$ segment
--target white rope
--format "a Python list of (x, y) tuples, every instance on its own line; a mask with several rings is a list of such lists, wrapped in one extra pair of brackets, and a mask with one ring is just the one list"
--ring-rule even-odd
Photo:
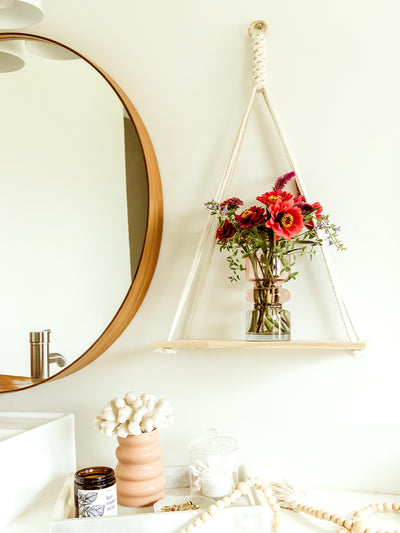
[[(266, 80), (267, 76), (266, 69), (267, 61), (265, 43), (265, 32), (267, 27), (264, 21), (256, 21), (249, 26), (252, 50), (252, 62), (253, 88), (249, 103), (244, 114), (228, 164), (215, 197), (215, 201), (219, 203), (228, 196), (250, 113), (253, 105), (256, 93), (260, 92), (263, 97), (280, 141), (284, 153), (290, 168), (295, 174), (295, 182), (300, 193), (309, 201), (305, 186), (288, 146), (277, 115), (266, 87)], [(217, 223), (216, 219), (208, 216), (182, 295), (168, 337), (168, 342), (173, 339), (185, 307), (196, 276), (201, 266), (201, 261), (203, 257), (203, 263), (200, 273), (200, 277), (186, 323), (183, 334), (183, 338), (188, 338), (195, 313), (209, 268), (215, 244), (215, 231)], [(359, 340), (345, 303), (333, 262), (324, 240), (322, 248), (322, 253), (332, 287), (349, 341)]]
[[(333, 261), (327, 244), (324, 240), (321, 249), (323, 257), (327, 270), (331, 286), (335, 297), (348, 339), (353, 342), (359, 339), (347, 308)], [(278, 117), (266, 88), (264, 86), (262, 93), (282, 146), (285, 155), (291, 170), (295, 173), (296, 184), (300, 192), (305, 198), (306, 202), (311, 202), (303, 180), (291, 154), (286, 140), (279, 122)], [(324, 239), (321, 230), (316, 229), (319, 238)]]
[[(187, 338), (200, 297), (204, 281), (208, 271), (215, 245), (215, 233), (217, 220), (207, 214), (207, 221), (202, 233), (195, 255), (172, 325), (167, 340), (170, 341), (173, 339), (184, 309), (195, 278), (200, 266), (201, 258), (204, 257), (204, 262), (199, 283), (194, 297), (192, 307), (188, 314), (187, 322), (183, 332), (183, 339)], [(256, 90), (253, 89), (248, 105), (243, 116), (230, 158), (214, 200), (219, 203), (228, 195), (236, 166), (238, 157), (249, 117), (255, 98)], [(209, 246), (206, 250), (207, 242)]]

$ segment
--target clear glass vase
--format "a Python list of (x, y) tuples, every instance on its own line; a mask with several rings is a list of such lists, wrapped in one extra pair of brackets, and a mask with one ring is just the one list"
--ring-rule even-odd
[(252, 293), (253, 309), (246, 312), (246, 340), (253, 341), (290, 341), (290, 312), (282, 308), (281, 297), (281, 285), (284, 280), (282, 273), (282, 267), (276, 255), (272, 254), (251, 254), (246, 261), (246, 278), (253, 283)]

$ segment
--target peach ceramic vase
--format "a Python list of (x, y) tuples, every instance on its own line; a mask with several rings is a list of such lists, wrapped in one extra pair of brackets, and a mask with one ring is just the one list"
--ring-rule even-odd
[(152, 504), (165, 496), (165, 491), (166, 481), (163, 474), (164, 468), (160, 458), (162, 449), (159, 443), (159, 434), (157, 428), (152, 431), (135, 436), (137, 435), (131, 435), (127, 437), (117, 437), (119, 445), (115, 451), (118, 463), (115, 469), (117, 488), (117, 499), (119, 504), (134, 507), (140, 507)]

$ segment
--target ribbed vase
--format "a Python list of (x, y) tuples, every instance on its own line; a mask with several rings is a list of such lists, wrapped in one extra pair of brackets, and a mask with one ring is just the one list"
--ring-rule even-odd
[(138, 507), (149, 505), (164, 497), (165, 493), (166, 480), (163, 474), (164, 468), (161, 458), (162, 447), (159, 443), (159, 434), (157, 428), (153, 431), (139, 435), (131, 435), (125, 438), (117, 437), (119, 445), (115, 452), (118, 462), (115, 470), (117, 486), (117, 497), (118, 503), (125, 506)]

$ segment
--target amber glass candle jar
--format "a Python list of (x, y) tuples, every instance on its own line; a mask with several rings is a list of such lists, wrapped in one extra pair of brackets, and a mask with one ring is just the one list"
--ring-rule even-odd
[(75, 517), (88, 517), (111, 516), (117, 515), (116, 480), (113, 468), (102, 466), (97, 466), (78, 470), (75, 474), (74, 486), (75, 508)]

